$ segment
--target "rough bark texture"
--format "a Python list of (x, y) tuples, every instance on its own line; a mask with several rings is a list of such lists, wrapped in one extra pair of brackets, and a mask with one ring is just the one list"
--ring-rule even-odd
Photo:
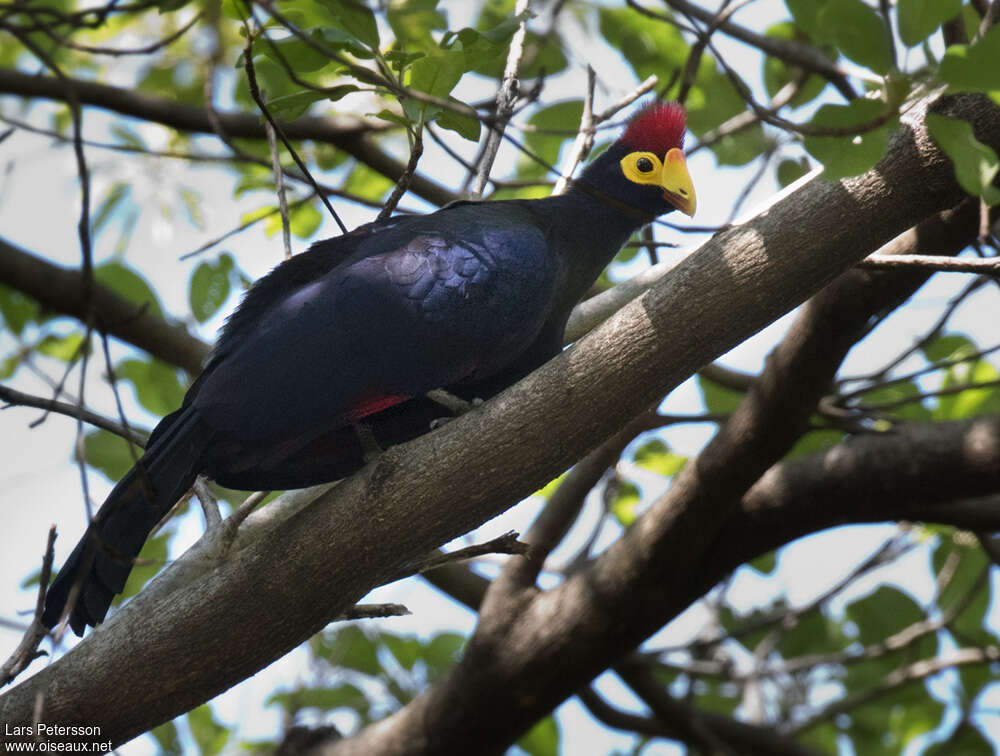
[[(216, 695), (299, 644), (406, 563), (488, 519), (542, 485), (693, 372), (795, 306), (861, 258), (926, 217), (962, 200), (951, 166), (925, 134), (919, 110), (891, 145), (888, 157), (871, 173), (840, 184), (814, 180), (752, 221), (714, 238), (665, 279), (577, 344), (501, 396), (437, 432), (392, 450), (278, 526), (269, 537), (234, 554), (198, 581), (150, 605), (141, 596), (72, 651), (0, 698), (0, 721), (31, 722), (37, 695), (43, 696), (44, 720), (95, 725), (117, 744)], [(720, 521), (704, 522), (696, 510), (669, 511), (639, 522), (589, 570), (535, 600), (531, 617), (506, 635), (503, 647), (477, 649), (466, 673), (503, 674), (510, 687), (473, 686), (481, 694), (449, 712), (440, 709), (451, 697), (432, 695), (344, 744), (338, 753), (440, 753), (422, 727), (427, 718), (453, 725), (447, 752), (497, 753), (538, 717), (663, 621), (665, 603), (683, 607), (704, 588), (711, 575), (643, 568), (678, 563), (718, 542)], [(940, 104), (943, 109), (973, 122), (981, 141), (1000, 148), (1000, 117), (984, 97), (960, 97)], [(714, 482), (693, 464), (689, 477), (701, 475), (702, 499), (740, 494), (754, 479)], [(472, 709), (497, 711), (490, 724), (468, 714)]]

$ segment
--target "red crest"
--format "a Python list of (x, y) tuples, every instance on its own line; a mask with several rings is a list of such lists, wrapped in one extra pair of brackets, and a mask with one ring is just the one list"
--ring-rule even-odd
[(631, 118), (620, 141), (626, 144), (633, 149), (652, 152), (659, 156), (664, 156), (671, 148), (682, 148), (685, 129), (686, 111), (683, 105), (675, 102), (654, 102), (646, 106)]

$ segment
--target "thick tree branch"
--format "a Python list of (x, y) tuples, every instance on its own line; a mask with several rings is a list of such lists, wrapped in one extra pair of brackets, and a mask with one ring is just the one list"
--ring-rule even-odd
[[(488, 596), (477, 631), (453, 676), (389, 719), (334, 747), (331, 753), (395, 752), (397, 742), (420, 740), (421, 746), (408, 752), (433, 753), (444, 748), (494, 753), (494, 745), (512, 740), (510, 716), (520, 718), (530, 709), (540, 716), (586, 679), (680, 611), (691, 600), (711, 585), (690, 570), (710, 548), (728, 509), (768, 466), (781, 456), (807, 427), (808, 419), (848, 350), (864, 334), (869, 319), (881, 309), (897, 305), (925, 280), (926, 274), (885, 278), (852, 271), (810, 303), (768, 362), (768, 368), (729, 422), (694, 463), (687, 466), (661, 501), (586, 571), (546, 594), (527, 588), (519, 594), (509, 591), (492, 607)], [(468, 724), (476, 706), (504, 712), (492, 733)], [(688, 267), (690, 259), (676, 268), (675, 277)], [(780, 202), (767, 215), (779, 212)]]
[[(171, 364), (182, 367), (194, 376), (200, 371), (202, 362), (209, 350), (208, 345), (191, 335), (183, 326), (170, 324), (148, 311), (147, 307), (130, 302), (95, 281), (91, 294), (96, 328), (141, 348)], [(86, 321), (87, 303), (83, 276), (80, 271), (57, 266), (31, 254), (0, 237), (0, 282), (32, 297), (47, 309)]]
[[(96, 725), (117, 744), (214, 696), (302, 642), (404, 564), (486, 520), (544, 484), (694, 371), (790, 309), (869, 253), (926, 216), (956, 204), (963, 197), (951, 167), (916, 118), (893, 141), (886, 159), (864, 177), (836, 183), (814, 179), (752, 221), (717, 236), (639, 299), (516, 386), (436, 432), (388, 451), (358, 474), (342, 482), (197, 579), (150, 604), (146, 590), (68, 654), (0, 698), (0, 721), (29, 722), (39, 693), (47, 721)], [(515, 628), (492, 660), (477, 654), (483, 681), (502, 669), (508, 686), (472, 686), (459, 704), (445, 696), (426, 696), (362, 736), (343, 742), (343, 753), (441, 752), (422, 725), (428, 716), (447, 724), (449, 752), (494, 753), (621, 653), (698, 595), (716, 575), (677, 567), (715, 541), (695, 512), (674, 513), (667, 506), (639, 524), (591, 568), (538, 598), (532, 619)], [(940, 104), (942, 109), (972, 122), (981, 142), (1000, 147), (1000, 117), (985, 97), (959, 97)], [(466, 715), (485, 706), (498, 713), (493, 726)], [(212, 657), (212, 666), (194, 662)]]
[[(77, 79), (71, 80), (81, 104), (93, 106), (168, 126), (181, 131), (214, 134), (208, 111), (204, 108), (173, 101), (140, 92)], [(304, 116), (290, 123), (281, 123), (282, 130), (290, 140), (308, 139), (331, 144), (343, 150), (365, 165), (395, 181), (405, 173), (406, 165), (378, 148), (369, 137), (378, 127), (356, 118)], [(64, 101), (66, 87), (56, 78), (30, 75), (7, 69), (0, 69), (0, 93)], [(228, 137), (266, 139), (265, 128), (256, 114), (216, 111), (221, 125)], [(461, 197), (421, 175), (411, 177), (409, 187), (412, 192), (437, 205), (442, 205)]]

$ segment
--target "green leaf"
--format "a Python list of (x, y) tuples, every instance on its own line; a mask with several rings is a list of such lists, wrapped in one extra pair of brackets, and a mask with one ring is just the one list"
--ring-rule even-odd
[(254, 210), (243, 213), (240, 219), (240, 225), (246, 225), (252, 223), (276, 213), (278, 208), (272, 205), (270, 206), (264, 206)]
[(864, 404), (875, 405), (882, 403), (895, 402), (913, 398), (914, 400), (895, 408), (886, 410), (876, 410), (890, 416), (908, 420), (927, 421), (931, 419), (932, 413), (922, 402), (915, 399), (920, 393), (918, 386), (912, 381), (904, 381), (884, 386), (865, 393), (861, 398)]
[(27, 324), (39, 316), (39, 308), (36, 300), (28, 297), (19, 291), (0, 284), (0, 313), (7, 328), (15, 334), (20, 335)]
[(203, 199), (200, 193), (195, 190), (188, 187), (181, 187), (179, 190), (180, 197), (187, 215), (189, 222), (196, 228), (200, 230), (205, 230), (205, 218), (202, 210), (203, 206)]
[(400, 636), (389, 633), (382, 633), (380, 639), (402, 668), (412, 670), (416, 662), (420, 659), (422, 652), (422, 646), (418, 638)]
[(798, 622), (782, 635), (778, 647), (782, 655), (787, 658), (817, 654), (837, 653), (848, 647), (849, 642), (840, 623), (828, 617), (818, 609), (810, 612), (799, 618)]
[(345, 191), (373, 200), (381, 200), (393, 187), (393, 182), (389, 179), (365, 165), (359, 163), (352, 170), (343, 186)]
[[(946, 420), (971, 418), (976, 416), (1000, 412), (1000, 386), (991, 386), (978, 389), (967, 389), (955, 394), (943, 395), (938, 398), (938, 405), (933, 414), (934, 419)], [(994, 382), (1000, 379), (1000, 372), (990, 363), (984, 360), (977, 360), (956, 365), (948, 369), (942, 383), (942, 388), (972, 384)]]
[(1000, 189), (992, 185), (1000, 168), (1000, 161), (995, 151), (990, 147), (978, 141), (969, 122), (929, 113), (926, 117), (927, 125), (934, 139), (953, 162), (958, 182), (965, 191), (975, 196), (981, 196), (990, 205), (1000, 203)]
[(804, 31), (815, 40), (822, 40), (826, 38), (823, 27), (820, 21), (820, 13), (826, 4), (826, 0), (785, 0), (785, 4), (798, 27)]
[(148, 539), (143, 545), (134, 567), (129, 574), (124, 588), (120, 594), (116, 596), (113, 602), (116, 607), (124, 600), (137, 594), (166, 564), (168, 551), (168, 544), (174, 533), (170, 529)]
[[(322, 220), (322, 215), (312, 202), (307, 202), (296, 206), (289, 209), (289, 226), (291, 234), (302, 239), (308, 239), (314, 234), (321, 224)], [(265, 224), (265, 232), (269, 238), (282, 230), (282, 220), (280, 214), (276, 214), (268, 218)]]
[(559, 756), (560, 734), (557, 722), (554, 717), (550, 715), (536, 724), (523, 736), (517, 742), (518, 747), (532, 756)]
[(122, 123), (115, 123), (109, 126), (109, 130), (117, 139), (119, 143), (136, 149), (145, 151), (149, 149), (145, 142), (139, 133), (129, 126)]
[(126, 440), (105, 430), (100, 429), (86, 434), (84, 441), (84, 458), (87, 464), (99, 470), (112, 481), (117, 481), (124, 476), (133, 465), (133, 457)]
[(968, 721), (962, 721), (952, 734), (945, 741), (935, 744), (924, 752), (924, 756), (995, 756), (996, 752), (990, 740), (985, 737), (978, 728)]
[(703, 402), (708, 412), (714, 414), (728, 414), (734, 411), (743, 399), (743, 394), (720, 385), (698, 374), (696, 381), (701, 394)]
[(887, 30), (883, 21), (878, 14), (861, 0), (830, 0), (819, 14), (818, 23), (823, 30), (827, 38), (832, 38), (837, 46), (847, 58), (880, 74), (887, 74), (892, 65), (892, 58)]
[(290, 36), (283, 39), (263, 41), (253, 49), (256, 53), (265, 55), (281, 67), (287, 66), (298, 74), (316, 71), (331, 63), (330, 58), (325, 54), (297, 36)]
[(447, 20), (441, 12), (436, 10), (437, 0), (404, 0), (390, 4), (386, 12), (386, 18), (399, 44), (404, 45), (407, 49), (428, 50), (436, 44), (430, 31), (447, 29)]
[(769, 575), (774, 572), (777, 565), (776, 551), (770, 551), (755, 558), (746, 564), (754, 570), (764, 575)]
[(479, 120), (471, 116), (446, 109), (441, 109), (434, 120), (443, 128), (450, 130), (471, 141), (477, 142), (481, 133), (481, 125)]
[(118, 262), (113, 261), (94, 267), (94, 277), (96, 281), (111, 289), (126, 299), (138, 305), (145, 307), (150, 314), (162, 317), (163, 313), (158, 299), (153, 290), (143, 276), (130, 267)]
[(654, 22), (624, 7), (616, 8), (601, 7), (599, 11), (600, 29), (601, 36), (626, 58), (639, 79), (643, 80), (654, 74), (663, 77), (663, 72), (684, 68), (688, 53), (688, 46), (678, 29), (671, 24)]
[(176, 368), (156, 358), (146, 360), (128, 359), (121, 362), (115, 367), (117, 378), (129, 381), (133, 384), (138, 402), (148, 411), (158, 416), (162, 416), (178, 408), (182, 402), (185, 394), (185, 388), (181, 382)]
[(565, 472), (548, 483), (541, 489), (537, 491), (534, 495), (539, 496), (546, 500), (555, 492), (562, 483), (565, 477)]
[(214, 756), (222, 751), (229, 738), (229, 730), (214, 719), (213, 713), (208, 703), (194, 709), (187, 714), (188, 725), (193, 738), (198, 746), (202, 756)]
[(379, 36), (376, 21), (372, 10), (357, 0), (319, 0), (319, 4), (326, 10), (328, 20), (338, 28), (350, 34), (374, 50), (379, 48)]
[(937, 30), (942, 24), (958, 15), (961, 10), (962, 0), (898, 0), (898, 9), (897, 14), (900, 38), (908, 47), (913, 47), (919, 44), (931, 34)]
[(846, 617), (854, 622), (858, 629), (858, 641), (864, 646), (880, 641), (906, 627), (926, 618), (923, 610), (909, 595), (896, 588), (883, 585), (872, 593), (849, 604), (846, 609)]
[[(801, 68), (791, 65), (773, 56), (765, 56), (763, 65), (765, 89), (772, 98), (788, 83), (800, 81), (804, 72)], [(809, 75), (799, 90), (790, 101), (791, 107), (798, 107), (815, 99), (827, 85), (826, 80), (816, 75)], [(788, 41), (804, 42), (802, 33), (793, 23), (783, 22), (769, 27), (766, 32), (766, 36)]]
[(974, 343), (966, 336), (959, 334), (946, 334), (937, 337), (921, 347), (925, 357), (930, 363), (937, 363), (956, 359), (974, 353), (977, 349)]
[[(522, 80), (531, 79), (542, 75), (551, 76), (567, 68), (568, 62), (560, 47), (558, 37), (554, 34), (549, 37), (543, 37), (529, 30), (525, 36), (524, 48), (519, 71)], [(516, 0), (486, 0), (474, 27), (485, 37), (490, 37), (499, 42), (505, 42), (512, 32), (511, 21), (515, 22), (515, 29), (518, 21), (514, 14)], [(499, 78), (502, 74), (506, 56), (502, 45), (498, 45), (499, 54), (470, 62), (477, 73), (492, 78)]]
[(425, 647), (423, 658), (432, 678), (436, 678), (451, 669), (457, 661), (465, 643), (465, 637), (456, 633), (445, 632), (435, 635)]
[(803, 157), (798, 160), (788, 159), (784, 159), (778, 164), (777, 171), (777, 178), (780, 185), (784, 188), (808, 173), (811, 168), (808, 158)]
[[(821, 137), (807, 136), (804, 140), (804, 146), (809, 153), (824, 165), (824, 178), (834, 180), (863, 173), (875, 166), (885, 152), (890, 128), (894, 127), (896, 119), (892, 118), (887, 124), (856, 136)], [(825, 104), (814, 115), (811, 125), (827, 128), (848, 128), (860, 127), (873, 121), (884, 113), (886, 105), (875, 100), (858, 99), (846, 105)]]
[(610, 512), (623, 527), (627, 527), (633, 523), (638, 515), (638, 509), (641, 499), (638, 489), (634, 484), (627, 482), (621, 482), (610, 505)]
[(341, 708), (349, 708), (364, 716), (368, 713), (369, 705), (368, 700), (362, 691), (353, 685), (346, 683), (331, 687), (301, 687), (292, 691), (273, 694), (267, 699), (266, 704), (278, 704), (291, 714), (307, 708), (313, 708), (325, 712), (331, 711)]
[(150, 733), (157, 742), (159, 749), (158, 756), (183, 756), (183, 749), (181, 744), (176, 726), (173, 721), (168, 721), (152, 729)]
[[(932, 567), (936, 576), (950, 573), (950, 579), (939, 594), (937, 602), (942, 612), (950, 611), (967, 598), (989, 563), (984, 551), (966, 533), (956, 532), (950, 537), (942, 536), (932, 555)], [(954, 627), (962, 631), (967, 638), (974, 639), (976, 643), (990, 644), (996, 642), (993, 633), (983, 630), (991, 589), (987, 581), (978, 590), (983, 602), (974, 602), (967, 607), (956, 621)]]
[(47, 356), (55, 358), (65, 362), (69, 362), (80, 355), (85, 337), (84, 332), (78, 331), (73, 331), (63, 336), (51, 334), (45, 337), (36, 347), (38, 352)]
[(796, 741), (807, 747), (811, 747), (819, 754), (838, 754), (841, 733), (833, 723), (824, 723), (809, 729), (796, 737)]
[(322, 91), (306, 90), (283, 96), (270, 100), (267, 104), (272, 114), (276, 118), (283, 121), (292, 121), (304, 114), (313, 103), (322, 100), (336, 101), (353, 92), (359, 91), (359, 87), (353, 84), (343, 84)]
[(991, 95), (995, 101), (1000, 101), (1000, 44), (1000, 26), (994, 26), (981, 39), (970, 45), (954, 45), (947, 49), (941, 62), (940, 71), (941, 78), (950, 85), (949, 91), (985, 92)]
[(671, 477), (679, 472), (687, 462), (687, 457), (672, 453), (663, 441), (656, 439), (645, 444), (634, 453), (634, 461), (637, 465), (666, 477)]
[(189, 302), (191, 310), (198, 322), (204, 323), (214, 315), (229, 298), (231, 291), (231, 284), (234, 273), (234, 260), (230, 254), (223, 252), (215, 262), (200, 262), (192, 275), (189, 285)]
[[(568, 100), (559, 102), (536, 111), (528, 121), (533, 130), (525, 132), (525, 141), (528, 148), (550, 165), (557, 163), (562, 145), (571, 137), (571, 133), (545, 133), (549, 131), (574, 132), (579, 125), (583, 106), (582, 100)], [(532, 161), (527, 173), (531, 175), (544, 175), (545, 169)]]
[(354, 670), (370, 676), (376, 676), (383, 670), (378, 660), (376, 643), (359, 628), (355, 626), (347, 626), (333, 633), (322, 636), (318, 645), (313, 646), (314, 652), (332, 664)]
[(429, 54), (413, 62), (409, 69), (407, 84), (412, 88), (440, 98), (447, 97), (468, 69), (465, 52), (460, 50), (443, 50), (435, 47)]
[(941, 723), (945, 710), (944, 704), (924, 694), (924, 692), (916, 689), (917, 696), (908, 696), (905, 701), (883, 700), (882, 705), (870, 707), (875, 718), (883, 718), (888, 708), (888, 734), (899, 753), (915, 739), (937, 728)]
[(755, 126), (742, 130), (734, 134), (728, 134), (724, 136), (710, 147), (719, 165), (734, 166), (740, 166), (745, 165), (758, 158), (768, 147), (768, 142), (760, 123)]
[(719, 126), (727, 119), (745, 110), (745, 102), (726, 73), (717, 68), (715, 61), (709, 55), (703, 55), (699, 64), (694, 86), (690, 89), (686, 103), (688, 128), (694, 133), (700, 135)]
[(787, 459), (824, 452), (840, 443), (844, 438), (844, 433), (838, 430), (821, 428), (808, 431), (798, 439), (792, 448), (784, 457)]
[(91, 225), (92, 230), (92, 234), (96, 237), (104, 227), (110, 218), (113, 212), (120, 203), (127, 198), (130, 192), (130, 186), (122, 182), (115, 182), (109, 189), (108, 193), (98, 206), (94, 212)]

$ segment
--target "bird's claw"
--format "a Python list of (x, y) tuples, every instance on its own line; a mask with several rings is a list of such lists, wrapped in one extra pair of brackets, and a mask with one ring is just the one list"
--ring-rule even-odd
[(443, 389), (436, 389), (425, 394), (428, 398), (444, 407), (453, 413), (453, 416), (446, 416), (432, 420), (430, 424), (431, 431), (441, 427), (452, 420), (480, 406), (484, 403), (483, 399), (476, 397), (468, 401)]
[(383, 450), (379, 445), (370, 427), (363, 423), (356, 423), (352, 425), (362, 448), (362, 457), (365, 463), (370, 463), (382, 454)]

